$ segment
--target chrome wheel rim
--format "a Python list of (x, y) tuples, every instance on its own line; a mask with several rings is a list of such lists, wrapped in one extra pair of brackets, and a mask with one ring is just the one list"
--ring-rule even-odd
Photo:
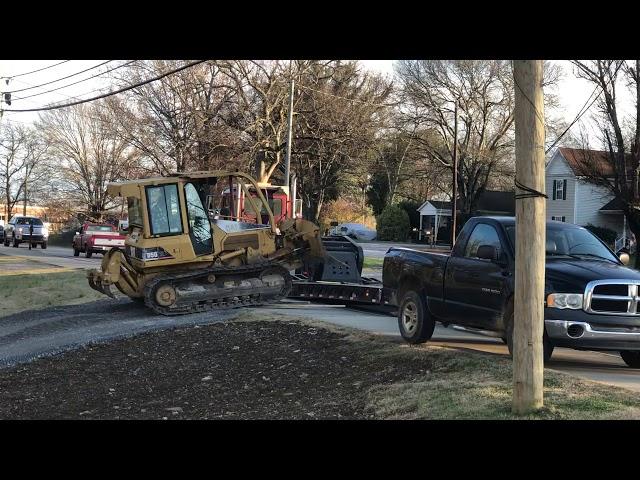
[(402, 312), (402, 321), (403, 327), (406, 333), (411, 334), (416, 330), (418, 322), (418, 315), (417, 306), (414, 301), (409, 301), (405, 303)]

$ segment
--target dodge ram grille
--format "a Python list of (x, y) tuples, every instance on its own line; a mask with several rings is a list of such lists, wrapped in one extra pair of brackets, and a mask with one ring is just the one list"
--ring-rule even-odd
[(638, 306), (640, 299), (638, 295), (640, 290), (640, 280), (634, 280), (623, 279), (619, 280), (597, 280), (588, 283), (585, 290), (585, 298), (584, 303), (585, 311), (589, 313), (621, 315), (631, 316), (640, 315), (640, 310)]

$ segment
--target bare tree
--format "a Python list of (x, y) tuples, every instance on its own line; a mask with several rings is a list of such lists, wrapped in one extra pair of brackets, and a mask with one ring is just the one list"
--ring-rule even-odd
[(392, 84), (380, 76), (362, 72), (356, 62), (325, 62), (315, 61), (310, 63), (304, 74), (300, 76), (300, 86), (292, 158), (292, 166), (299, 179), (305, 217), (318, 221), (324, 202), (337, 198), (339, 193), (359, 170), (358, 165), (366, 161), (372, 148), (386, 108), (385, 102), (392, 92)]
[(403, 113), (416, 124), (428, 128), (439, 136), (436, 143), (432, 143), (432, 139), (416, 139), (426, 156), (448, 168), (452, 168), (455, 102), (458, 102), (458, 189), (461, 199), (460, 210), (467, 215), (471, 212), (495, 171), (513, 162), (513, 112), (514, 96), (510, 63), (506, 61), (443, 61), (428, 60), (424, 61), (402, 61), (397, 64), (397, 73), (401, 83), (402, 96), (408, 104)]
[[(447, 168), (452, 170), (455, 104), (458, 103), (458, 190), (460, 197), (459, 207), (463, 214), (471, 214), (480, 196), (488, 187), (497, 186), (504, 188), (512, 187), (514, 173), (514, 137), (513, 128), (514, 88), (510, 62), (497, 60), (450, 60), (398, 61), (396, 68), (404, 105), (402, 112), (413, 124), (427, 129), (432, 135), (416, 137), (416, 145), (422, 150), (425, 157)], [(558, 65), (546, 64), (545, 84), (550, 93), (545, 99), (549, 113), (557, 104), (557, 98), (551, 90), (559, 79), (560, 71)], [(549, 127), (556, 127), (555, 122), (549, 122)], [(555, 132), (556, 128), (550, 128), (550, 132)]]
[[(176, 171), (207, 170), (229, 166), (242, 150), (242, 139), (230, 125), (229, 117), (235, 114), (231, 101), (236, 94), (233, 83), (221, 71), (219, 62), (211, 61), (131, 90), (127, 95), (109, 99), (109, 121), (117, 134), (140, 152), (144, 160), (141, 172), (165, 175)], [(125, 73), (115, 79), (116, 83), (127, 84), (153, 76), (182, 64), (174, 61), (149, 61), (130, 66)]]
[(95, 220), (100, 220), (107, 210), (115, 205), (113, 199), (109, 197), (106, 191), (107, 183), (129, 178), (128, 170), (137, 162), (137, 153), (121, 138), (115, 135), (111, 130), (104, 128), (104, 121), (100, 117), (104, 105), (100, 103), (92, 103), (47, 112), (41, 115), (38, 126), (50, 148), (49, 153), (51, 160), (57, 165), (56, 174), (59, 190), (66, 198), (82, 204), (86, 207), (83, 213)]
[(46, 150), (46, 146), (35, 130), (19, 125), (9, 123), (4, 125), (0, 131), (0, 191), (5, 204), (5, 214), (8, 219), (17, 203), (32, 201), (43, 188), (48, 177), (48, 170), (43, 160)]
[[(596, 119), (601, 136), (600, 140), (604, 147), (604, 151), (593, 151), (587, 143), (576, 159), (575, 164), (579, 174), (591, 183), (601, 186), (619, 202), (633, 234), (640, 240), (640, 199), (639, 190), (640, 168), (640, 60), (631, 61), (615, 60), (598, 60), (586, 62), (573, 61), (578, 76), (591, 82), (600, 93), (597, 103), (599, 114)], [(636, 99), (632, 121), (625, 125), (619, 110), (618, 88), (620, 83), (629, 88)], [(635, 267), (640, 269), (640, 256), (636, 256)]]

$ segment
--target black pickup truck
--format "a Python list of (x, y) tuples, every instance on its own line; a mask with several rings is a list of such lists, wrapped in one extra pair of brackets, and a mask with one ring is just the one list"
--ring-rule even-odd
[[(417, 251), (406, 248), (391, 248), (385, 256), (383, 270), (383, 283), (391, 298), (390, 303), (398, 306), (398, 324), (403, 338), (410, 343), (423, 343), (431, 338), (436, 322), (468, 331), (501, 338), (512, 352), (515, 242), (515, 217), (473, 217), (465, 224), (450, 255)], [(543, 343), (545, 362), (550, 358), (555, 346), (586, 350), (617, 350), (628, 366), (640, 369), (640, 272), (624, 266), (630, 260), (625, 253), (619, 258), (600, 240), (585, 228), (561, 222), (546, 222), (545, 324)]]

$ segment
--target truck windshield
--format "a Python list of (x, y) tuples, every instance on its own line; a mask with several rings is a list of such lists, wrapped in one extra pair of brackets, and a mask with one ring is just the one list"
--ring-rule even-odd
[[(546, 256), (562, 256), (599, 258), (610, 261), (615, 263), (619, 263), (618, 258), (609, 251), (597, 237), (587, 230), (582, 228), (565, 228), (561, 226), (547, 226), (546, 233)], [(506, 229), (515, 252), (515, 226), (507, 226)]]

